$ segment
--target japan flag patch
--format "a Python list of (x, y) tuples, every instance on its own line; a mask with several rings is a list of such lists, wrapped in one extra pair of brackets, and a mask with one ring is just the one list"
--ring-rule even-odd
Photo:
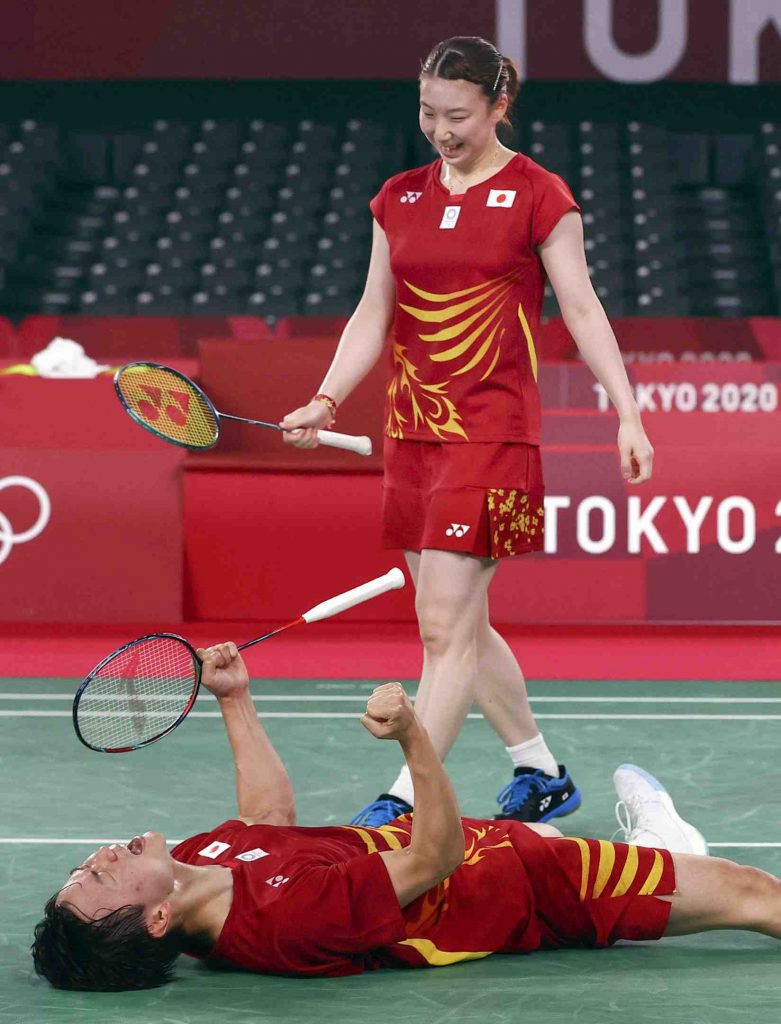
[(516, 196), (516, 190), (505, 190), (491, 189), (486, 204), (487, 207), (500, 207), (507, 208), (512, 207)]
[(210, 859), (215, 859), (230, 848), (230, 844), (214, 840), (211, 844), (210, 844), (200, 851), (198, 852), (198, 856)]

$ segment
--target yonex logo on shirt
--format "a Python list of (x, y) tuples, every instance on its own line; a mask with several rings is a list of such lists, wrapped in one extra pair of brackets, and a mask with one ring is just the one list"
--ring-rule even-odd
[(289, 881), (289, 877), (285, 877), (281, 875), (273, 876), (266, 880), (266, 884), (270, 885), (272, 887), (278, 888)]
[(491, 189), (486, 204), (487, 207), (502, 207), (507, 208), (512, 207), (515, 200), (516, 194), (516, 190), (503, 190)]
[(409, 203), (414, 204), (422, 196), (422, 192), (406, 191), (405, 194), (400, 197), (400, 203)]

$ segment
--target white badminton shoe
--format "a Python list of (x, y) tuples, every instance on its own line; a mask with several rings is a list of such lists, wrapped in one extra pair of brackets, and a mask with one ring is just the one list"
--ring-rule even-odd
[(641, 768), (631, 764), (623, 764), (616, 769), (613, 778), (618, 800), (616, 807), (616, 816), (620, 827), (614, 838), (621, 836), (621, 841), (638, 846), (663, 848), (675, 853), (708, 855), (708, 845), (702, 834), (677, 813), (670, 795), (659, 780)]

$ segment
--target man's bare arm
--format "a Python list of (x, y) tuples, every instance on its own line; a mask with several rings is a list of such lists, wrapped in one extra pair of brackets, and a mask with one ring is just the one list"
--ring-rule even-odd
[(266, 733), (259, 718), (250, 694), (248, 673), (235, 643), (224, 643), (196, 653), (203, 661), (202, 683), (217, 697), (233, 755), (239, 818), (249, 824), (266, 823), (280, 825), (295, 824), (295, 797), (287, 771)]
[(410, 845), (405, 849), (381, 853), (400, 904), (404, 907), (454, 872), (463, 862), (464, 840), (458, 804), (449, 777), (422, 724), (417, 718), (405, 692), (397, 682), (375, 689), (362, 721), (365, 727), (377, 738), (398, 740), (410, 770), (415, 790), (415, 811)]

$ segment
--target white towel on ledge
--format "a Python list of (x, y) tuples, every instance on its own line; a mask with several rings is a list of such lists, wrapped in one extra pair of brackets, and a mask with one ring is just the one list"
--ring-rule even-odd
[(55, 337), (46, 348), (32, 357), (31, 362), (40, 376), (50, 378), (94, 378), (110, 367), (102, 365), (86, 355), (83, 347), (75, 341), (60, 337)]

